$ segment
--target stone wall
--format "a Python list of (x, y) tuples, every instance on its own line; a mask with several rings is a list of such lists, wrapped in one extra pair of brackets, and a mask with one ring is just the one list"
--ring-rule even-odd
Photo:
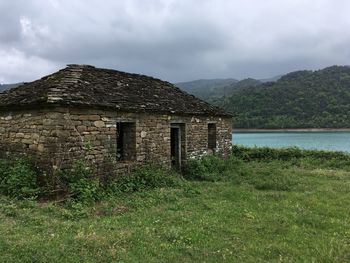
[[(195, 158), (203, 156), (211, 152), (208, 148), (208, 123), (216, 123), (217, 154), (228, 155), (231, 150), (231, 139), (232, 123), (230, 118), (194, 116), (178, 116), (163, 114), (129, 113), (106, 110), (70, 108), (56, 108), (47, 109), (5, 112), (0, 112), (0, 155), (19, 154), (28, 153), (34, 156), (38, 166), (46, 170), (69, 169), (74, 160), (84, 158), (95, 164), (98, 173), (103, 175), (112, 171), (124, 171), (132, 167), (134, 163), (154, 162), (170, 167), (170, 123), (177, 123), (185, 127), (183, 134), (184, 151), (187, 158)], [(117, 139), (117, 122), (128, 122), (134, 123), (135, 136), (131, 141), (135, 142), (135, 161), (117, 161), (116, 147)]]
[(49, 162), (48, 155), (48, 151), (51, 147), (58, 139), (59, 134), (54, 135), (53, 133), (52, 126), (48, 125), (49, 121), (44, 111), (15, 111), (13, 112), (0, 112), (0, 157), (3, 158), (27, 154), (35, 156), (35, 160), (39, 166), (49, 170), (53, 165)]

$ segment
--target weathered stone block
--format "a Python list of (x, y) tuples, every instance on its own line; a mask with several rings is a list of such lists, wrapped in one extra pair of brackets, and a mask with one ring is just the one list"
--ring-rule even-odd
[(105, 127), (105, 122), (101, 121), (94, 121), (94, 126), (97, 126), (95, 127), (100, 128)]
[(37, 149), (39, 152), (44, 152), (45, 148), (43, 144), (38, 144)]
[(77, 126), (77, 128), (76, 128), (78, 132), (82, 132), (87, 131), (87, 127), (85, 126), (79, 125), (81, 126)]
[(20, 133), (16, 133), (15, 137), (18, 138), (24, 138), (24, 134), (19, 132)]

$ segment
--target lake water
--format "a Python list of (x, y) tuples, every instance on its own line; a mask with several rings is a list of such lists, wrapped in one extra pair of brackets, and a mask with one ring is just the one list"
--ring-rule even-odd
[(343, 151), (350, 152), (350, 132), (233, 132), (233, 143), (235, 144), (247, 146), (252, 147), (256, 146), (259, 147), (264, 146), (278, 148), (284, 147), (295, 146), (306, 149), (311, 149), (330, 150)]

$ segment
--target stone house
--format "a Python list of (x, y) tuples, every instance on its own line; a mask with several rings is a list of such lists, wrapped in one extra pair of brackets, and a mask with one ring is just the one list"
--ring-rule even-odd
[(148, 76), (127, 73), (114, 70), (97, 68), (86, 65), (69, 65), (57, 72), (0, 94), (0, 157), (25, 153), (32, 155), (38, 167), (50, 173), (58, 169), (69, 169), (74, 161), (83, 158), (92, 162), (100, 174), (124, 170), (138, 163), (155, 162), (169, 167), (173, 166), (180, 169), (189, 158), (197, 158), (213, 152), (225, 156), (231, 152), (232, 115), (182, 91), (171, 84)]

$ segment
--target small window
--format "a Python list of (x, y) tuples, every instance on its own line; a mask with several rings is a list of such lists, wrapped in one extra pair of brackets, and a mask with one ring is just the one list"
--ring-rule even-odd
[(213, 150), (211, 151), (215, 151), (216, 147), (216, 124), (214, 123), (209, 123), (208, 126), (208, 149)]
[(136, 154), (136, 128), (135, 123), (131, 122), (117, 122), (117, 134), (116, 138), (117, 149), (116, 153), (118, 162), (119, 161), (131, 161), (135, 160)]

